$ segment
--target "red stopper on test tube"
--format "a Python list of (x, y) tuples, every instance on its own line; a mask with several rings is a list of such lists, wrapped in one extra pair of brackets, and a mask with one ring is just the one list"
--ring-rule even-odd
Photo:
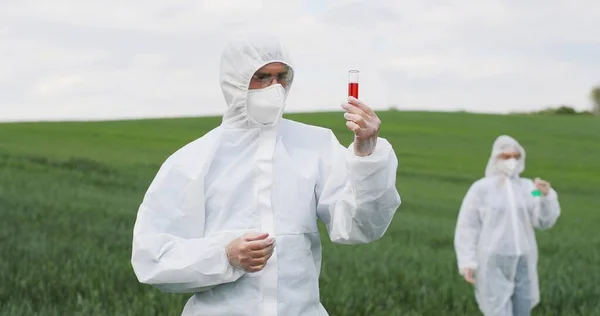
[(359, 71), (357, 70), (351, 70), (349, 71), (348, 84), (348, 96), (353, 96), (353, 97), (358, 99), (359, 79)]

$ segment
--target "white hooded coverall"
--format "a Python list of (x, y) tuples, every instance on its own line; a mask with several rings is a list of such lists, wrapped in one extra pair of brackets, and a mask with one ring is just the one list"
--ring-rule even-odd
[[(460, 274), (466, 268), (476, 269), (476, 299), (480, 309), (485, 315), (510, 316), (527, 315), (540, 302), (537, 270), (538, 252), (535, 234), (533, 228), (548, 229), (554, 225), (561, 212), (556, 191), (551, 189), (547, 196), (534, 197), (531, 192), (536, 190), (533, 180), (518, 177), (525, 170), (525, 151), (517, 141), (509, 136), (504, 135), (497, 138), (493, 145), (492, 152), (485, 171), (485, 177), (475, 182), (469, 189), (464, 198), (459, 213), (455, 233), (455, 247)], [(521, 155), (514, 173), (508, 177), (500, 171), (498, 155), (506, 151), (516, 149)]]
[[(221, 62), (220, 84), (228, 107), (221, 125), (175, 152), (164, 162), (148, 189), (139, 208), (133, 232), (132, 266), (139, 281), (167, 292), (194, 293), (185, 305), (182, 315), (273, 316), (328, 315), (319, 298), (319, 278), (321, 263), (321, 248), (317, 219), (324, 222), (331, 240), (336, 243), (349, 244), (369, 243), (382, 237), (401, 202), (396, 186), (397, 159), (390, 143), (382, 138), (378, 139), (375, 151), (370, 156), (359, 157), (354, 154), (352, 144), (347, 148), (343, 147), (329, 129), (299, 123), (281, 118), (282, 108), (276, 124), (260, 125), (246, 114), (246, 97), (251, 77), (260, 67), (272, 62), (281, 62), (293, 67), (288, 54), (274, 37), (257, 37), (235, 40), (224, 50)], [(225, 247), (234, 239), (248, 232), (266, 232), (276, 239), (274, 253), (263, 270), (251, 274), (231, 265), (227, 258)], [(291, 82), (287, 84), (285, 97), (291, 86)]]

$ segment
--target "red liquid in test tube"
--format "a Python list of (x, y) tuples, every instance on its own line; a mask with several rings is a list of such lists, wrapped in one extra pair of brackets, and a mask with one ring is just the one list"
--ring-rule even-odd
[(350, 70), (349, 73), (348, 92), (348, 96), (353, 96), (353, 97), (358, 99), (359, 80), (359, 71), (357, 70)]

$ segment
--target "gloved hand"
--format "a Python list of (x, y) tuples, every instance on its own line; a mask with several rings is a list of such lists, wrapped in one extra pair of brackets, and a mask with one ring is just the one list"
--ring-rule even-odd
[(465, 280), (469, 283), (474, 285), (475, 284), (476, 284), (475, 274), (475, 270), (470, 268), (466, 268), (464, 269), (463, 270), (463, 275)]
[(551, 188), (550, 183), (539, 178), (535, 178), (534, 182), (536, 187), (544, 196), (548, 194)]
[(238, 267), (248, 272), (256, 272), (262, 270), (273, 253), (275, 242), (275, 238), (266, 238), (270, 235), (266, 233), (247, 233), (230, 242), (226, 248), (227, 256), (231, 265)]
[(346, 125), (349, 129), (355, 133), (354, 142), (354, 151), (357, 156), (363, 157), (372, 154), (375, 149), (377, 140), (379, 133), (381, 122), (376, 113), (361, 101), (349, 95), (347, 103), (342, 104), (342, 108), (346, 111), (343, 116), (347, 120)]

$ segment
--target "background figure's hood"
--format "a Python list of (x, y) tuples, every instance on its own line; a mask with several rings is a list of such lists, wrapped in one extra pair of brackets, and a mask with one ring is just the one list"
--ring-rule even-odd
[(515, 149), (521, 154), (521, 158), (517, 160), (518, 163), (515, 171), (515, 175), (518, 176), (524, 171), (525, 167), (525, 162), (526, 154), (524, 148), (513, 138), (509, 136), (505, 135), (501, 135), (494, 142), (490, 158), (486, 167), (485, 176), (488, 177), (496, 175), (500, 173), (500, 171), (498, 168), (498, 161), (497, 156), (501, 154), (508, 149)]
[(237, 128), (251, 128), (260, 126), (260, 124), (251, 119), (247, 114), (246, 103), (248, 87), (252, 76), (257, 70), (267, 64), (274, 62), (280, 62), (289, 66), (292, 73), (286, 88), (285, 98), (286, 99), (292, 84), (294, 71), (289, 55), (278, 39), (270, 35), (262, 35), (253, 34), (233, 38), (225, 48), (221, 57), (220, 72), (220, 85), (228, 107), (223, 117), (222, 125), (226, 127)]

